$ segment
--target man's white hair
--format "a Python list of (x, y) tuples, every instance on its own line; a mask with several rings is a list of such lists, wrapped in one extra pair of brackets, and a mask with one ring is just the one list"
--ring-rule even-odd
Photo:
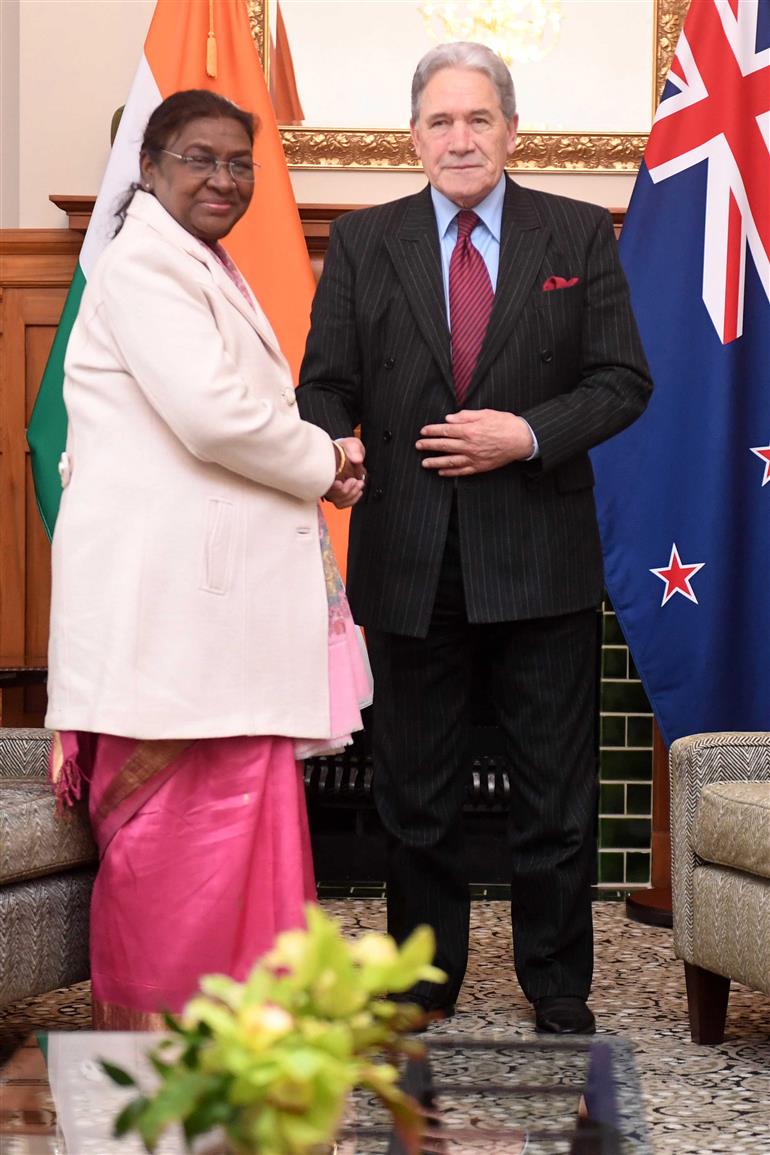
[(421, 97), (425, 86), (438, 71), (447, 68), (463, 68), (479, 71), (488, 77), (497, 92), (502, 112), (506, 121), (510, 122), (516, 116), (516, 103), (514, 86), (510, 71), (502, 58), (486, 46), (480, 43), (459, 41), (439, 45), (427, 52), (418, 64), (412, 81), (411, 98), (411, 118), (415, 122), (419, 115)]

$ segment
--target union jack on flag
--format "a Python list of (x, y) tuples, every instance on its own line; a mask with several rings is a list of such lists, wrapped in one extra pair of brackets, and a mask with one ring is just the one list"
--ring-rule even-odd
[(770, 0), (692, 0), (650, 136), (621, 236), (621, 254), (656, 389), (646, 413), (631, 428), (593, 451), (607, 588), (666, 743), (685, 734), (715, 730), (770, 729), (770, 331)]

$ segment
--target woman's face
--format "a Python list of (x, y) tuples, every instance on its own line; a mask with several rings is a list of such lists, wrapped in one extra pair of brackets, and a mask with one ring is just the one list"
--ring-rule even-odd
[[(233, 178), (225, 164), (220, 164), (216, 172), (207, 176), (193, 172), (188, 164), (161, 151), (155, 160), (143, 153), (141, 160), (142, 183), (152, 191), (166, 210), (187, 231), (204, 241), (212, 243), (226, 236), (248, 208), (253, 192), (253, 183)], [(252, 162), (252, 148), (247, 132), (239, 122), (229, 118), (201, 117), (191, 121), (166, 141), (165, 148), (171, 152), (186, 156), (213, 157), (224, 163), (236, 159)]]

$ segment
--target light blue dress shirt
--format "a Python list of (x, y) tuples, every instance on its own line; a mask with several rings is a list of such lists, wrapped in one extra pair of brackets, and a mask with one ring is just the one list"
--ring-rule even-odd
[[(501, 227), (506, 178), (504, 173), (495, 187), (473, 210), (481, 220), (471, 235), (471, 242), (483, 258), (490, 277), (492, 288), (496, 292), (499, 264)], [(461, 209), (431, 184), (431, 194), (439, 235), (446, 314), (449, 324), (449, 264), (457, 239), (458, 227), (456, 218)], [(537, 439), (530, 425), (525, 422), (531, 430), (534, 448), (533, 453), (525, 460), (533, 460), (539, 456), (539, 448)]]
[[(505, 186), (504, 174), (497, 185), (473, 210), (481, 220), (471, 235), (471, 242), (483, 258), (488, 271), (493, 290), (496, 290), (499, 265), (501, 226)], [(441, 250), (442, 270), (447, 317), (449, 317), (449, 264), (457, 239), (458, 228), (456, 219), (459, 211), (459, 207), (431, 185), (431, 193), (437, 224)]]

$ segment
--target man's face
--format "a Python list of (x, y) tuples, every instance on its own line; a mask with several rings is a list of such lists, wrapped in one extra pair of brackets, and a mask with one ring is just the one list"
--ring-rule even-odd
[(411, 124), (412, 138), (417, 155), (431, 184), (461, 208), (473, 208), (487, 196), (498, 182), (508, 158), (513, 154), (516, 143), (518, 116), (509, 122), (504, 119), (495, 87), (484, 73), (472, 69), (448, 67), (434, 74), (423, 90), (418, 117)]

